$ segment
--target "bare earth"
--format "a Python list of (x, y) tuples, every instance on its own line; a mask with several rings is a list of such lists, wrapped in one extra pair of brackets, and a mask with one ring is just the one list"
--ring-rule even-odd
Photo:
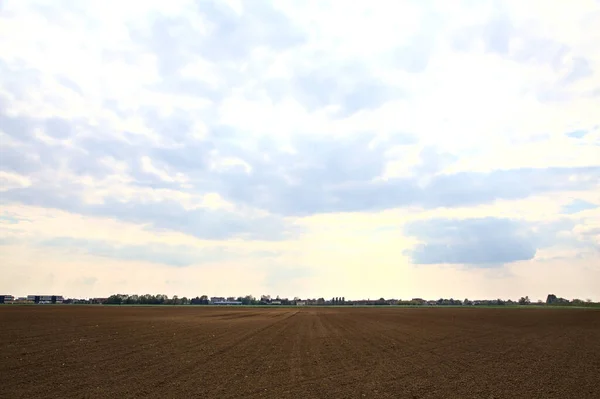
[(0, 305), (0, 398), (11, 398), (279, 398), (598, 398), (600, 391), (600, 311), (571, 309), (347, 308), (248, 308), (180, 307), (34, 306)]

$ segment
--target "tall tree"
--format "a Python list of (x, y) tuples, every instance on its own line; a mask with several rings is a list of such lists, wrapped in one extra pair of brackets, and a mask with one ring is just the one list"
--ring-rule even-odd
[(521, 297), (519, 300), (519, 304), (522, 305), (526, 305), (530, 304), (530, 300), (528, 296), (524, 296), (526, 297)]

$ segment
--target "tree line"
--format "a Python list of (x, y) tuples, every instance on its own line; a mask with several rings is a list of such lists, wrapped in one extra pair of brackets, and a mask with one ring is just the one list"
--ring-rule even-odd
[[(242, 305), (281, 305), (286, 306), (302, 304), (312, 306), (344, 306), (348, 305), (373, 306), (391, 306), (395, 305), (406, 306), (510, 306), (522, 305), (583, 306), (600, 306), (600, 303), (595, 303), (590, 300), (573, 299), (569, 300), (549, 293), (545, 302), (539, 301), (532, 303), (528, 296), (521, 297), (517, 301), (500, 299), (484, 300), (471, 300), (467, 298), (463, 300), (441, 298), (437, 300), (426, 300), (419, 298), (414, 298), (410, 300), (400, 300), (379, 298), (374, 300), (348, 300), (344, 297), (334, 297), (327, 300), (323, 298), (303, 300), (297, 297), (290, 299), (277, 297), (273, 298), (269, 295), (262, 295), (259, 299), (251, 295), (227, 298), (228, 303), (234, 303)], [(139, 295), (113, 294), (102, 303), (110, 305), (209, 305), (213, 303), (207, 295), (192, 297), (180, 297), (176, 295), (172, 297), (162, 294), (153, 295), (149, 294)]]

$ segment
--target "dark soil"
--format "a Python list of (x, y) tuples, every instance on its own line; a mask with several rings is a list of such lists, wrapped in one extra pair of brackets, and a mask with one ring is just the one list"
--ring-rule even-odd
[(304, 398), (578, 398), (600, 398), (600, 311), (580, 309), (343, 308), (275, 308), (162, 307), (54, 306), (0, 306), (0, 398)]

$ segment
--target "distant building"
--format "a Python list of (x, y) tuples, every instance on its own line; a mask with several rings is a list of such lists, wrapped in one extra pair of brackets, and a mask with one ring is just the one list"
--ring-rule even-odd
[(53, 295), (28, 295), (27, 300), (33, 302), (37, 304), (56, 304), (63, 303), (64, 300), (63, 296)]
[(14, 296), (10, 295), (0, 295), (0, 304), (8, 303), (12, 303), (14, 300)]
[(296, 306), (306, 306), (307, 302), (306, 304), (306, 301), (296, 301)]
[(211, 297), (210, 300), (211, 303), (214, 304), (218, 302), (226, 302), (227, 300), (227, 298), (223, 297)]
[(223, 301), (218, 301), (211, 303), (214, 305), (242, 305), (242, 302), (240, 301), (234, 301), (227, 300)]
[(18, 297), (17, 299), (16, 297), (12, 303), (17, 304), (33, 304), (34, 302), (27, 299), (27, 297)]

